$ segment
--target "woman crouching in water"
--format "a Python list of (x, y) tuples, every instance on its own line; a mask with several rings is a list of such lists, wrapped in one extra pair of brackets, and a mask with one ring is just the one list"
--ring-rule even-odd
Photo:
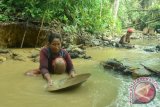
[(40, 65), (39, 69), (36, 69), (26, 73), (26, 75), (31, 75), (29, 76), (33, 75), (32, 76), (39, 74), (42, 74), (45, 79), (47, 80), (48, 84), (48, 86), (52, 86), (53, 84), (53, 82), (51, 78), (51, 74), (60, 74), (65, 73), (65, 72), (69, 74), (70, 77), (74, 77), (75, 75), (75, 73), (73, 65), (71, 58), (69, 54), (66, 50), (61, 48), (62, 38), (61, 40), (61, 35), (56, 33), (49, 33), (48, 36), (48, 45), (45, 47), (41, 49), (40, 54)]

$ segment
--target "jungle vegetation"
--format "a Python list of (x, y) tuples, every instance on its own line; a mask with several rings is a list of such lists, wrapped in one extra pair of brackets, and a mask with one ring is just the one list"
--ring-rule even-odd
[(0, 22), (17, 22), (21, 21), (28, 22), (26, 21), (32, 22), (45, 23), (49, 25), (53, 20), (56, 20), (66, 25), (62, 28), (67, 32), (76, 32), (80, 29), (84, 29), (86, 31), (90, 33), (109, 31), (120, 32), (124, 29), (129, 27), (133, 27), (136, 29), (141, 30), (145, 27), (151, 27), (156, 28), (157, 26), (160, 27), (160, 1), (158, 0), (1, 0), (0, 3)]

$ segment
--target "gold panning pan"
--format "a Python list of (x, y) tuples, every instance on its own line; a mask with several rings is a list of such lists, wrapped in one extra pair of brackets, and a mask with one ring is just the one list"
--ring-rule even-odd
[(51, 91), (56, 91), (68, 89), (79, 85), (86, 81), (91, 75), (90, 73), (84, 73), (86, 74), (81, 74), (77, 75), (73, 78), (67, 78), (55, 81), (54, 80), (53, 86), (47, 88), (48, 91), (53, 92)]

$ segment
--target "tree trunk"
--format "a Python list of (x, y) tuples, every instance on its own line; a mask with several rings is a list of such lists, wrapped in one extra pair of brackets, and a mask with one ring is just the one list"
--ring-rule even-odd
[(100, 19), (101, 21), (102, 11), (102, 2), (104, 1), (100, 0)]
[(114, 22), (117, 18), (118, 11), (119, 5), (119, 1), (121, 0), (114, 0), (113, 13)]
[(20, 48), (24, 47), (23, 46), (24, 41), (26, 36), (28, 25), (28, 19), (25, 27), (25, 30), (22, 40)]

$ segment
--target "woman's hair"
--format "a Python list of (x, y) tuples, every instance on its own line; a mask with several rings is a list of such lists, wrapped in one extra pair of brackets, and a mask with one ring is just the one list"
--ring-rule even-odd
[(49, 44), (55, 39), (57, 38), (58, 39), (62, 42), (62, 39), (60, 34), (58, 33), (49, 32), (48, 35), (48, 40)]

